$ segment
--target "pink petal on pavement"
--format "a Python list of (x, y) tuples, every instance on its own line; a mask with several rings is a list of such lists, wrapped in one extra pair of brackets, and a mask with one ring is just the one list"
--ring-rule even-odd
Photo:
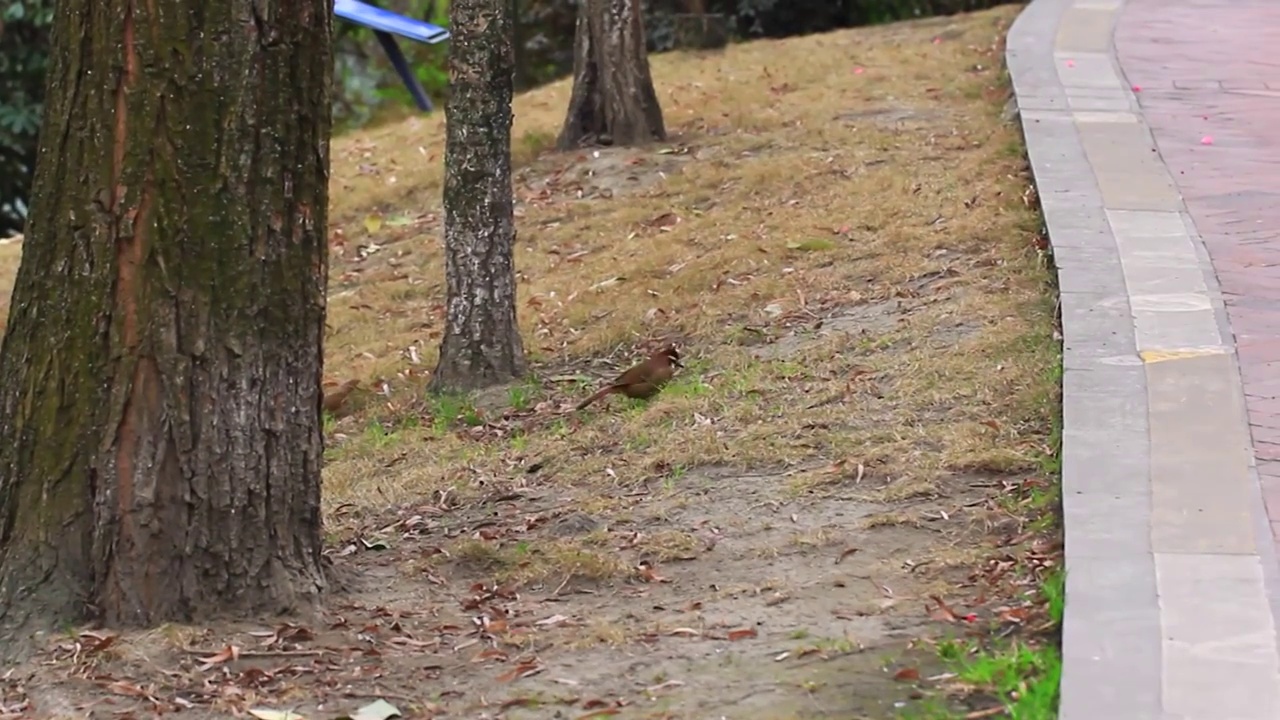
[(1075, 63), (1074, 60), (1069, 59), (1065, 61), (1065, 63), (1066, 67), (1070, 68), (1075, 67)]
[(1200, 144), (1205, 145), (1212, 145), (1214, 142), (1213, 138), (1207, 135), (1201, 138)]
[(865, 69), (862, 67), (856, 67), (854, 70), (854, 74), (858, 74), (859, 75), (864, 73)]
[(1137, 93), (1142, 91), (1141, 90), (1141, 86), (1134, 84), (1131, 88), (1133, 92)]

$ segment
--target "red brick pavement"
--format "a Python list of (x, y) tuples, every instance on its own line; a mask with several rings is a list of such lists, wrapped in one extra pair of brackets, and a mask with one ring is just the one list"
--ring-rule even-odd
[(1115, 40), (1118, 59), (1129, 81), (1136, 86), (1143, 113), (1208, 250), (1222, 288), (1237, 346), (1263, 492), (1273, 529), (1280, 538), (1280, 0), (1128, 0), (1117, 26)]

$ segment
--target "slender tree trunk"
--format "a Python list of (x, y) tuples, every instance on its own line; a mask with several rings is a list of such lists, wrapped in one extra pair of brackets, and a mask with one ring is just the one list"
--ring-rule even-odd
[(666, 135), (661, 107), (654, 89), (649, 67), (640, 0), (581, 0), (575, 34), (574, 84), (566, 119), (557, 141), (557, 148), (567, 150), (589, 143), (631, 145), (664, 139)]
[(434, 391), (465, 391), (509, 381), (523, 375), (527, 369), (516, 317), (515, 277), (513, 260), (514, 230), (510, 148), (514, 64), (513, 47), (513, 12), (510, 0), (452, 0), (450, 7), (451, 31), (449, 65), (451, 88), (446, 107), (446, 137), (444, 193), (447, 294), (446, 327), (440, 351), (440, 358), (431, 384)]
[(324, 587), (320, 550), (321, 366), (327, 274), (327, 182), (331, 68), (331, 6), (324, 0), (170, 0), (166, 2), (59, 0), (31, 212), (0, 362), (0, 615), (9, 630), (94, 617), (108, 624), (140, 625), (226, 614), (271, 613), (309, 607)]

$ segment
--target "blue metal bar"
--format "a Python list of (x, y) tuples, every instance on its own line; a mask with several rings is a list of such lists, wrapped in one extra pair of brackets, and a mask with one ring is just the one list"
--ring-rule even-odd
[(375, 35), (393, 66), (412, 97), (419, 110), (423, 112), (431, 112), (433, 108), (430, 99), (410, 67), (395, 37), (389, 33), (381, 30), (374, 30)]
[(335, 15), (346, 20), (373, 29), (380, 44), (420, 110), (427, 112), (432, 111), (432, 104), (411, 69), (394, 35), (398, 35), (424, 43), (436, 44), (446, 40), (451, 36), (447, 29), (422, 21), (400, 15), (359, 0), (335, 0)]

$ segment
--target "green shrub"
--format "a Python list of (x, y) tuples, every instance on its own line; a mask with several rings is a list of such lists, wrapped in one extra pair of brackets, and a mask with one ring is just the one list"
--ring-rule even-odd
[(49, 35), (53, 11), (52, 0), (12, 0), (0, 10), (0, 237), (20, 231), (26, 214), (26, 197), (34, 166), (44, 93), (45, 71), (48, 61)]

